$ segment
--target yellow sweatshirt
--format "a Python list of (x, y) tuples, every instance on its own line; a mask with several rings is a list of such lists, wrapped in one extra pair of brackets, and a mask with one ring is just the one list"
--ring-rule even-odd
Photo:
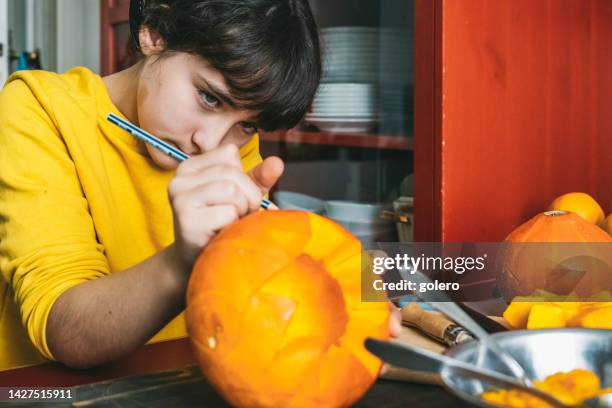
[[(131, 267), (154, 254), (174, 241), (171, 209), (167, 196), (167, 186), (175, 172), (158, 169), (150, 160), (142, 143), (104, 119), (110, 111), (124, 118), (112, 103), (101, 78), (85, 68), (77, 67), (61, 75), (43, 71), (21, 71), (10, 77), (0, 96), (0, 370), (41, 362), (53, 358), (46, 343), (46, 321), (54, 301), (65, 291), (74, 285)], [(241, 149), (243, 166), (246, 172), (260, 162), (257, 135)], [(184, 336), (186, 332), (182, 313), (157, 334), (151, 341)]]

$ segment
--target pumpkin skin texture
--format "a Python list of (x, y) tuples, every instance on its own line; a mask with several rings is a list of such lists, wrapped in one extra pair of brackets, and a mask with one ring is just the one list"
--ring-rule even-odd
[[(587, 297), (603, 290), (609, 290), (612, 283), (612, 246), (602, 243), (612, 243), (612, 238), (601, 229), (573, 213), (562, 211), (550, 211), (537, 215), (514, 230), (505, 240), (498, 257), (500, 264), (497, 280), (498, 286), (504, 298), (509, 302), (516, 296), (528, 296), (539, 289), (559, 294), (574, 292), (581, 297)], [(549, 245), (552, 243), (567, 243), (564, 245)]]
[(389, 310), (386, 302), (361, 302), (361, 246), (358, 240), (336, 223), (317, 215), (300, 211), (277, 210), (254, 213), (225, 228), (206, 248), (195, 263), (187, 291), (186, 323), (200, 367), (210, 383), (232, 405), (244, 407), (303, 407), (348, 406), (358, 400), (376, 380), (381, 367), (380, 360), (368, 352), (363, 344), (366, 337), (389, 338)]
[(557, 197), (550, 205), (549, 210), (554, 211), (566, 211), (575, 213), (591, 223), (597, 225), (601, 224), (603, 222), (605, 215), (603, 210), (596, 200), (586, 193), (578, 192), (572, 192)]
[(602, 226), (603, 230), (607, 232), (611, 237), (612, 235), (612, 213), (610, 214), (609, 214), (603, 222), (601, 226)]

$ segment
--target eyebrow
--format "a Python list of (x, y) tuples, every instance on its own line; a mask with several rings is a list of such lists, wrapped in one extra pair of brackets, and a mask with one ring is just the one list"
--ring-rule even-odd
[(230, 95), (230, 94), (220, 89), (211, 83), (201, 76), (199, 78), (206, 86), (211, 93), (217, 98), (228, 105), (233, 108), (237, 108), (237, 103)]

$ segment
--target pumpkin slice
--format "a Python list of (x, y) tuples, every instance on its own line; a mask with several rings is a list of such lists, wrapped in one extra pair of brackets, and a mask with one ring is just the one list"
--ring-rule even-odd
[(531, 329), (552, 328), (561, 328), (566, 326), (566, 322), (568, 317), (565, 311), (561, 308), (553, 305), (545, 304), (536, 304), (531, 309), (527, 323), (527, 328)]

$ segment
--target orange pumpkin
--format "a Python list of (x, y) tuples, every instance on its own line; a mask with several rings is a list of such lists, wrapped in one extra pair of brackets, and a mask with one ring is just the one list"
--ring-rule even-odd
[(358, 240), (336, 223), (312, 213), (279, 210), (259, 212), (248, 216), (224, 229), (208, 246), (195, 264), (187, 291), (186, 323), (198, 361), (205, 376), (227, 401), (236, 406), (253, 407), (347, 406), (358, 400), (376, 380), (382, 363), (364, 348), (365, 337), (389, 338), (389, 311), (386, 302), (361, 302), (361, 246)]
[(554, 200), (549, 207), (549, 210), (554, 211), (564, 211), (573, 212), (595, 225), (599, 225), (604, 219), (605, 215), (603, 210), (596, 200), (588, 194), (580, 192), (573, 192), (561, 195)]
[(580, 296), (588, 297), (603, 290), (609, 290), (612, 282), (612, 238), (600, 228), (573, 213), (562, 211), (549, 211), (537, 215), (514, 230), (505, 240), (498, 257), (500, 264), (497, 280), (500, 289), (505, 299), (510, 301), (516, 296), (527, 296), (537, 290), (544, 290), (559, 294), (567, 294), (573, 291)]

